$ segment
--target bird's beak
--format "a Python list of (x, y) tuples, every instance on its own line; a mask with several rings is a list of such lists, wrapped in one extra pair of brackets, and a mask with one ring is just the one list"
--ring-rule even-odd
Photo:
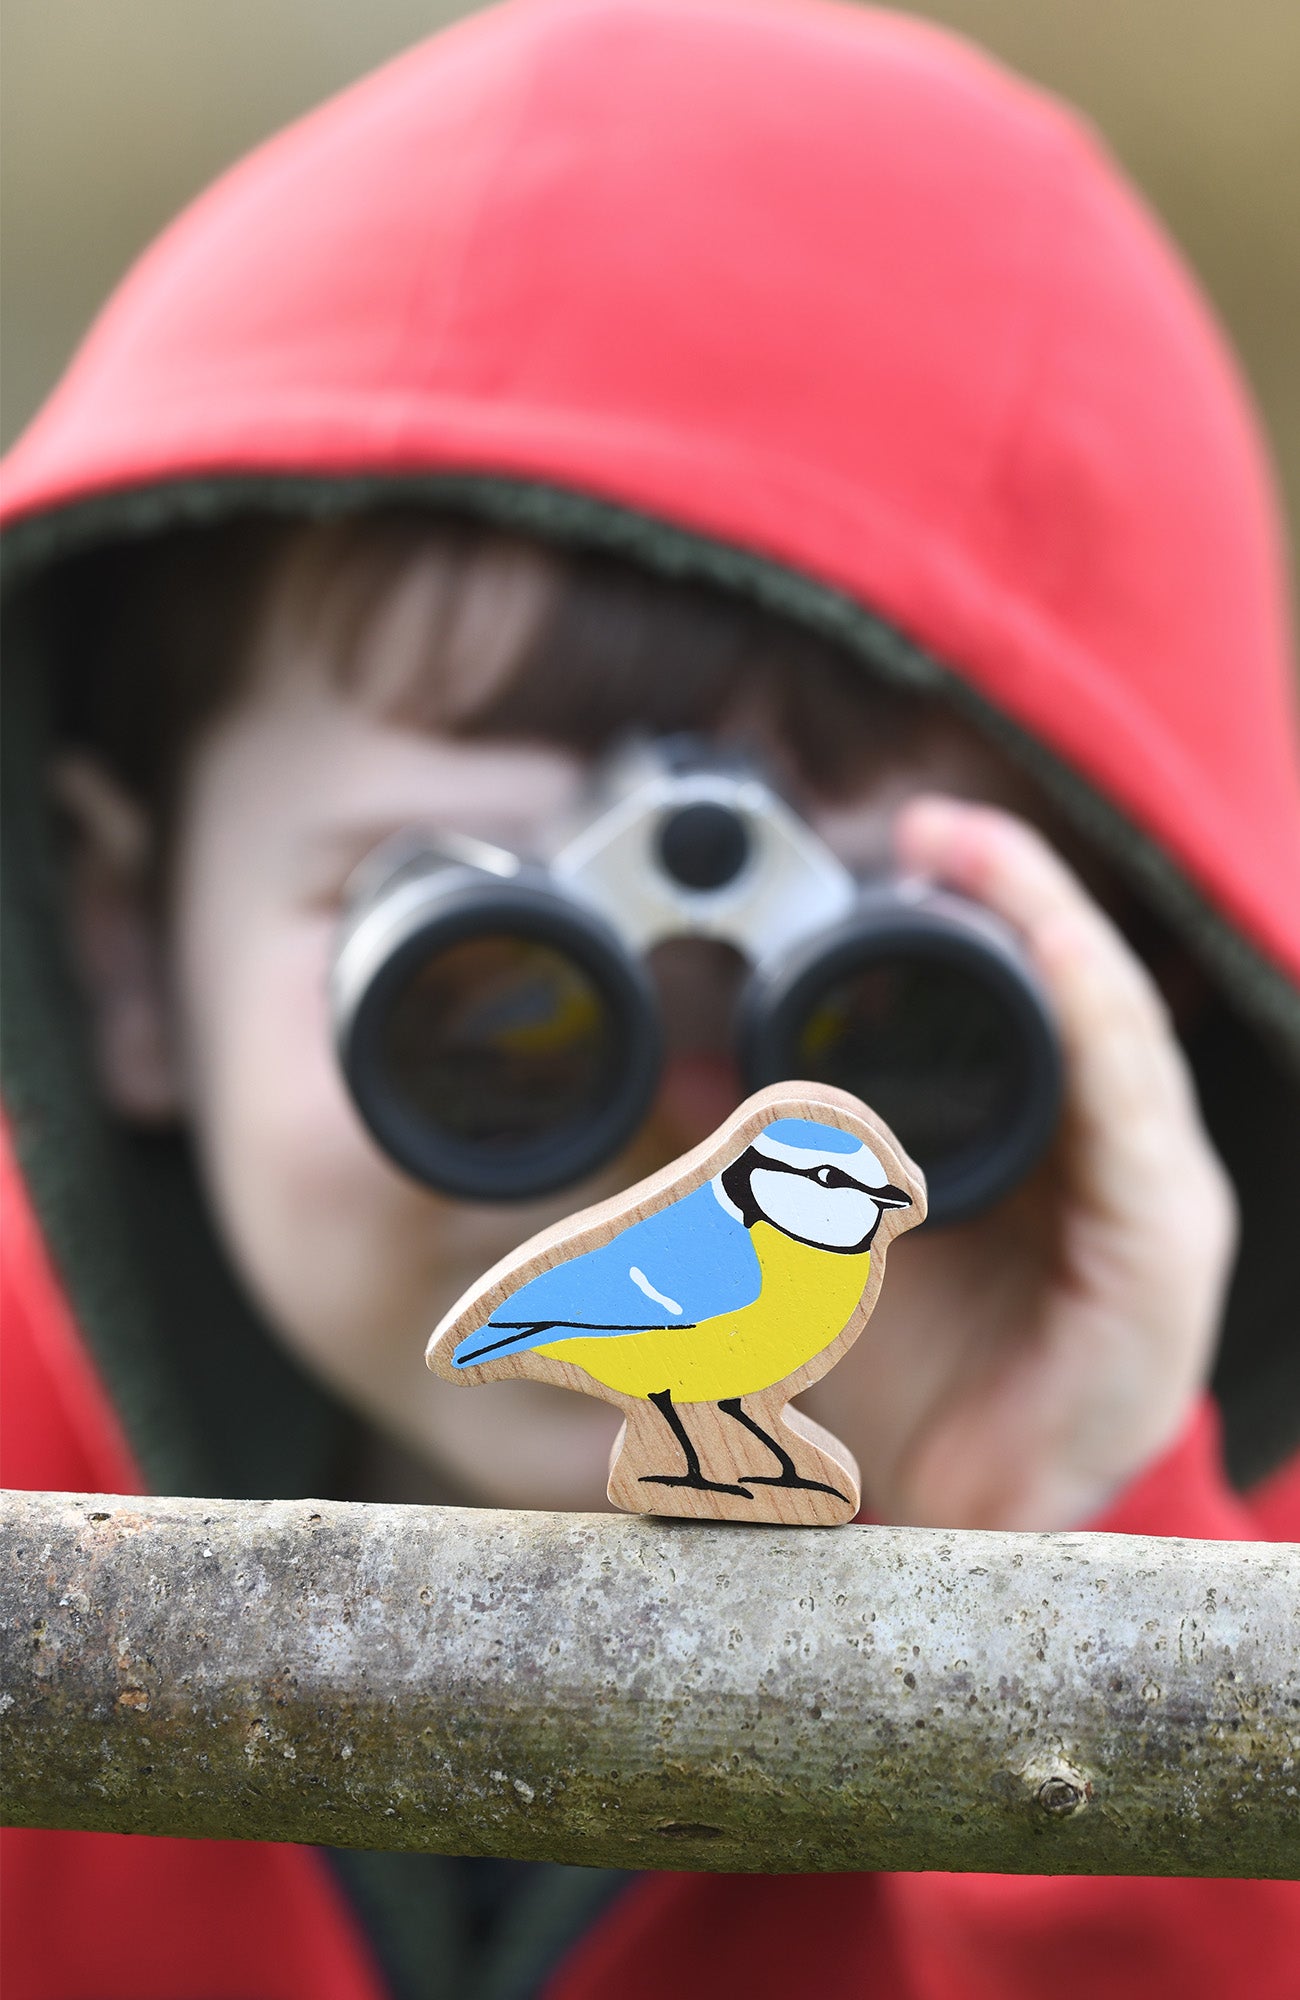
[(869, 1192), (873, 1200), (882, 1209), (896, 1209), (912, 1206), (912, 1196), (890, 1183), (882, 1186), (869, 1188)]

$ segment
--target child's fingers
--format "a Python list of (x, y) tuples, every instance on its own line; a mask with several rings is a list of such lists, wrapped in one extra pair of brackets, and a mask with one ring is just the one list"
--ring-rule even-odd
[[(1144, 967), (1071, 870), (1033, 828), (999, 809), (928, 797), (912, 801), (899, 815), (895, 841), (903, 863), (927, 871), (971, 895), (1006, 919), (1020, 933), (1051, 997), (1067, 1061), (1068, 1110), (1080, 1147), (1072, 1164), (1082, 1189), (1110, 1207), (1132, 1203), (1139, 1183), (1161, 1174), (1188, 1163), (1183, 1149), (1196, 1124), (1190, 1083), (1164, 1005)], [(1195, 1150), (1208, 1152), (1197, 1130)]]

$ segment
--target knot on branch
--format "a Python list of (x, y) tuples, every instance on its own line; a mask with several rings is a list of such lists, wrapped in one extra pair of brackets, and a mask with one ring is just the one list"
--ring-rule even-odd
[(1055, 1756), (1049, 1760), (1038, 1760), (1025, 1769), (1023, 1777), (1037, 1810), (1055, 1820), (1076, 1816), (1086, 1809), (1093, 1795), (1093, 1782), (1083, 1771)]
[(1047, 1780), (1040, 1786), (1037, 1796), (1038, 1805), (1046, 1812), (1055, 1816), (1065, 1816), (1075, 1813), (1086, 1805), (1089, 1787), (1080, 1787), (1068, 1778), (1058, 1776)]

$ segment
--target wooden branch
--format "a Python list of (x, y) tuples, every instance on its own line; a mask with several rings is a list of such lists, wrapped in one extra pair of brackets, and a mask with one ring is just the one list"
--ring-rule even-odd
[(1300, 1547), (1281, 1545), (855, 1528), (828, 1533), (605, 1517), (350, 1505), (12, 1494), (0, 1524), (0, 1702), (7, 1817), (22, 1824), (448, 1851), (639, 1867), (773, 1871), (881, 1869), (1292, 1876), (1300, 1874)]

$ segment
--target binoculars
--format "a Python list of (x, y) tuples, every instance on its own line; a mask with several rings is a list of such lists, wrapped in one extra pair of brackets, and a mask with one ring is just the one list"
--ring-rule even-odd
[(397, 835), (356, 872), (334, 949), (330, 993), (335, 1048), (360, 1117), (389, 1157), (421, 1182), (462, 1199), (504, 1201), (532, 1198), (579, 1181), (614, 1156), (649, 1111), (662, 1065), (663, 1028), (647, 955), (667, 939), (704, 938), (733, 948), (745, 965), (731, 1034), (748, 1089), (791, 1078), (836, 1084), (864, 1099), (887, 1121), (926, 1172), (932, 1221), (961, 1221), (999, 1200), (1032, 1168), (1054, 1132), (1061, 1094), (1060, 1046), (1042, 988), (1010, 929), (979, 905), (916, 877), (857, 879), (749, 762), (688, 738), (638, 744), (606, 762), (584, 816), (542, 861), (457, 835)]

